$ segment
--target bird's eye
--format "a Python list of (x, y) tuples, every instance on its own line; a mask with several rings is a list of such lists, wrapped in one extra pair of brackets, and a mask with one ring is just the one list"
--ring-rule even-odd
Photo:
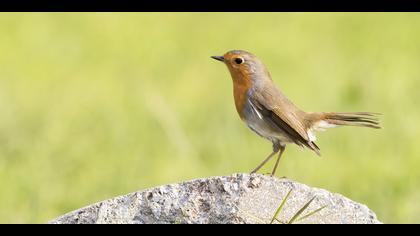
[(239, 58), (235, 58), (234, 60), (237, 65), (238, 63), (238, 65), (243, 63), (245, 61), (243, 59), (238, 57)]

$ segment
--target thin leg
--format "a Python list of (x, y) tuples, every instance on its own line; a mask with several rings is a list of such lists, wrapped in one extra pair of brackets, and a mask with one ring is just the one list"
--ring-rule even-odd
[(263, 166), (277, 153), (278, 153), (279, 150), (274, 150), (262, 163), (251, 172), (252, 173), (250, 174), (255, 173)]
[(279, 162), (281, 158), (281, 156), (285, 149), (285, 146), (280, 146), (280, 151), (278, 156), (277, 159), (276, 163), (272, 172), (271, 176), (275, 176), (274, 175), (278, 166)]

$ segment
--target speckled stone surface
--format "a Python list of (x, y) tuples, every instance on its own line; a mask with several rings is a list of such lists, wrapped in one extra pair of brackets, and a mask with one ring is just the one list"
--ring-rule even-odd
[(280, 179), (258, 174), (235, 174), (230, 176), (213, 177), (193, 180), (181, 183), (162, 186), (128, 194), (100, 202), (75, 211), (71, 212), (49, 222), (55, 224), (81, 224), (86, 223), (91, 224), (95, 223), (102, 224), (114, 223), (135, 224), (178, 223), (201, 224), (213, 223), (222, 224), (251, 223), (269, 223), (276, 210), (288, 192), (292, 189), (290, 196), (278, 218), (280, 222), (286, 222), (313, 197), (315, 198), (308, 208), (303, 212), (302, 216), (325, 205), (325, 208), (313, 215), (296, 223), (310, 223), (361, 224), (381, 223), (367, 206), (353, 201), (339, 194), (329, 192), (325, 190), (311, 187), (286, 179)]

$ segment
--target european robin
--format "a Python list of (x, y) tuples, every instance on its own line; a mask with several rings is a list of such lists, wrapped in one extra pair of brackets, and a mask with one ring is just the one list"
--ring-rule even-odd
[(319, 131), (338, 126), (357, 126), (375, 128), (381, 128), (377, 117), (378, 113), (364, 112), (336, 113), (338, 112), (304, 112), (292, 103), (277, 87), (273, 81), (269, 72), (262, 62), (257, 57), (250, 53), (242, 50), (233, 50), (226, 53), (222, 56), (212, 56), (212, 58), (222, 62), (226, 65), (231, 75), (233, 83), (233, 92), (236, 109), (240, 117), (247, 125), (250, 129), (260, 136), (272, 142), (273, 146), (273, 151), (265, 160), (252, 171), (252, 174), (256, 172), (269, 161), (272, 157), (278, 153), (277, 159), (271, 175), (275, 174), (278, 165), (281, 157), (285, 149), (286, 144), (293, 143), (299, 146), (308, 148), (320, 156), (320, 149), (315, 143), (316, 138), (315, 131)]

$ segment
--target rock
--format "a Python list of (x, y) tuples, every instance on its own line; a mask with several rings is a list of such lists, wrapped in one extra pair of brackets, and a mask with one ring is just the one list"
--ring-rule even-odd
[(367, 206), (355, 202), (339, 194), (329, 192), (325, 190), (311, 187), (286, 179), (279, 179), (258, 174), (235, 174), (231, 176), (214, 177), (194, 180), (177, 184), (167, 185), (132, 193), (103, 201), (69, 213), (49, 222), (53, 224), (116, 223), (140, 224), (149, 223), (207, 223), (227, 224), (234, 223), (269, 223), (277, 209), (289, 191), (293, 190), (278, 217), (280, 222), (288, 222), (298, 210), (302, 208), (311, 198), (315, 197), (309, 206), (301, 215), (301, 217), (315, 210), (325, 206), (322, 210), (300, 221), (293, 223), (336, 223), (340, 224), (347, 223), (380, 223), (373, 212)]

